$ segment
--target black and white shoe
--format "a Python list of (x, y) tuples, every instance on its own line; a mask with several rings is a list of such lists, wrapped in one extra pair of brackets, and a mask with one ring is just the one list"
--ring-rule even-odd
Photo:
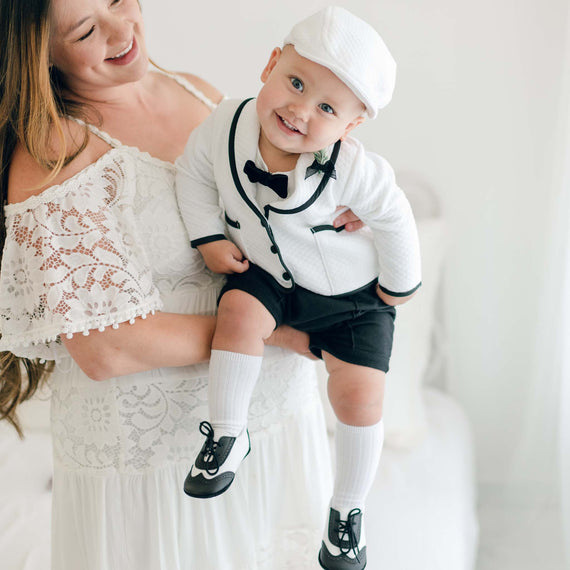
[(220, 495), (228, 489), (234, 480), (235, 473), (242, 461), (250, 453), (250, 442), (248, 430), (244, 428), (237, 437), (223, 436), (217, 441), (214, 440), (214, 430), (211, 424), (203, 420), (200, 424), (200, 432), (207, 437), (205, 442), (184, 482), (184, 492), (191, 497), (200, 498), (210, 498)]
[(358, 508), (354, 508), (347, 514), (346, 519), (341, 518), (341, 513), (330, 507), (328, 524), (319, 554), (319, 564), (326, 570), (363, 570), (367, 564), (365, 540), (362, 511)]

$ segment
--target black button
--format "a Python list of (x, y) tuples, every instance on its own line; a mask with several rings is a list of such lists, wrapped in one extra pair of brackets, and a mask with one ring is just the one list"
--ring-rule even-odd
[(270, 249), (273, 254), (277, 254), (278, 252), (278, 250), (276, 246), (274, 245), (272, 245)]
[(288, 280), (287, 281), (291, 280), (291, 276), (288, 272), (284, 272), (282, 276), (284, 280)]

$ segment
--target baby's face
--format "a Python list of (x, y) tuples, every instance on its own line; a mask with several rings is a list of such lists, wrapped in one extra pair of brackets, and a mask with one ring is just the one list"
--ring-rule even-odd
[(348, 87), (329, 69), (299, 55), (291, 45), (286, 45), (283, 50), (275, 49), (261, 77), (264, 84), (257, 98), (257, 111), (261, 127), (260, 148), (263, 154), (264, 148), (295, 154), (318, 151), (334, 143), (348, 134), (352, 129), (363, 121), (364, 105)]

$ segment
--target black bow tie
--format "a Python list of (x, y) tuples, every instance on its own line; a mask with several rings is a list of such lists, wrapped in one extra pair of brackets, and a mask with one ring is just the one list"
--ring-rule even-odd
[(287, 198), (287, 190), (288, 176), (285, 174), (272, 174), (257, 167), (253, 161), (249, 160), (245, 163), (244, 172), (252, 183), (259, 183), (272, 189), (282, 198)]
[(334, 167), (334, 163), (330, 160), (324, 163), (319, 163), (315, 157), (313, 162), (306, 170), (305, 179), (309, 178), (309, 177), (318, 172), (322, 172), (332, 178), (336, 180), (336, 171)]

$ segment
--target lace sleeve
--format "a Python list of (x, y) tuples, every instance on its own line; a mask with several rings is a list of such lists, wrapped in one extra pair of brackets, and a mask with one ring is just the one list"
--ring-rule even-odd
[(96, 163), (60, 186), (53, 187), (19, 204), (6, 206), (6, 225), (7, 235), (0, 274), (0, 350), (8, 350), (20, 356), (56, 359), (63, 351), (60, 335), (89, 334), (90, 329), (103, 329), (147, 314), (160, 308), (159, 294), (153, 283), (151, 270), (137, 231), (136, 219), (132, 207), (136, 177), (133, 165), (129, 165), (121, 155), (111, 151)]

